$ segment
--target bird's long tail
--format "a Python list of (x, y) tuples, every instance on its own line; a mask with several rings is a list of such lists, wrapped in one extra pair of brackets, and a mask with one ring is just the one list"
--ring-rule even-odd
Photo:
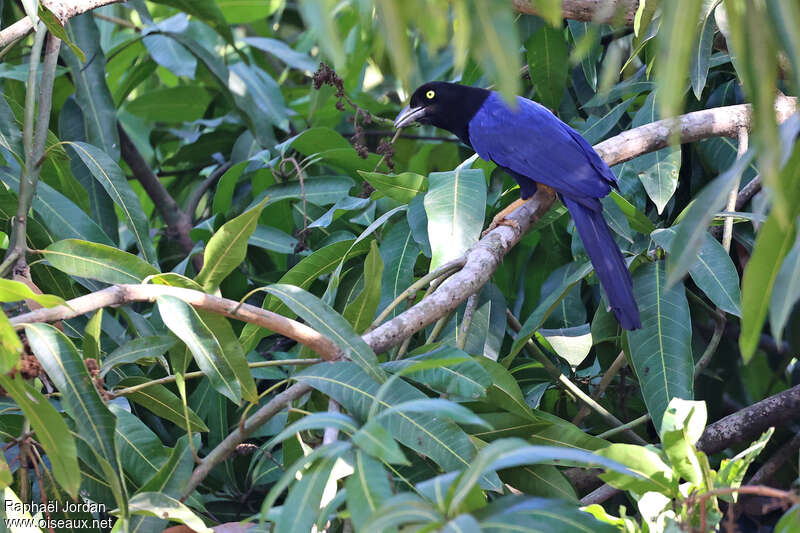
[(633, 293), (632, 279), (621, 252), (602, 214), (602, 205), (596, 197), (589, 200), (590, 207), (561, 195), (561, 199), (573, 218), (576, 228), (616, 317), (623, 328), (629, 330), (642, 328), (638, 309)]

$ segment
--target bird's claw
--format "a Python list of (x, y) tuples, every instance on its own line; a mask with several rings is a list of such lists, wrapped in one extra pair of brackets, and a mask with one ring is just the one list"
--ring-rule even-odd
[(484, 237), (490, 232), (499, 226), (508, 226), (513, 228), (516, 230), (520, 230), (520, 225), (516, 220), (510, 219), (503, 216), (501, 217), (495, 217), (487, 229), (482, 232), (481, 237)]

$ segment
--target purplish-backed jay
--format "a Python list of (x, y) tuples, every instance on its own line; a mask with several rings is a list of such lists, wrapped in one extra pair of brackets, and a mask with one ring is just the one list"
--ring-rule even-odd
[(445, 82), (431, 82), (421, 86), (413, 93), (409, 105), (397, 117), (394, 127), (401, 128), (413, 122), (433, 125), (451, 132), (485, 159), (494, 162), (512, 176), (519, 185), (522, 199), (526, 200), (536, 193), (537, 182), (553, 189), (571, 214), (580, 237), (614, 313), (622, 327), (628, 330), (640, 328), (641, 324), (637, 305), (633, 295), (632, 280), (622, 254), (603, 216), (600, 199), (609, 194), (612, 186), (616, 188), (616, 178), (606, 164), (583, 137), (540, 104), (518, 96), (515, 109), (509, 107), (498, 93), (484, 89)]

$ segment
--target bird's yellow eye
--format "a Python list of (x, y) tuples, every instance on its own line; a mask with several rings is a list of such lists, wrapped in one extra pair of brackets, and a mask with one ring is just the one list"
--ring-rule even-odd
[(432, 90), (430, 90), (426, 92), (426, 98), (430, 100), (432, 100), (435, 96), (435, 92)]

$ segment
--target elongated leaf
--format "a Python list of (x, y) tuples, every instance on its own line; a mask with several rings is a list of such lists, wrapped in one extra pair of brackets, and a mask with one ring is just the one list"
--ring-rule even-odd
[(590, 144), (594, 144), (600, 141), (619, 121), (633, 102), (635, 98), (630, 98), (618, 104), (605, 115), (595, 120), (590, 120), (595, 117), (587, 118), (586, 126), (581, 130), (581, 134)]
[(158, 309), (163, 321), (172, 332), (186, 344), (199, 367), (209, 379), (213, 387), (222, 394), (238, 405), (241, 400), (241, 388), (231, 363), (214, 332), (207, 326), (192, 307), (177, 298), (170, 296), (161, 296), (157, 298)]
[[(383, 368), (394, 373), (403, 370), (403, 375), (438, 392), (459, 397), (476, 399), (486, 396), (486, 389), (492, 384), (492, 380), (487, 370), (467, 353), (454, 347), (447, 346), (419, 356), (384, 363)], [(443, 361), (442, 365), (435, 368), (423, 369), (411, 371), (410, 367), (424, 361)], [(457, 362), (447, 362), (453, 359)]]
[(432, 250), (431, 271), (451, 260), (459, 257), (478, 240), (483, 224), (486, 200), (486, 184), (482, 170), (460, 168), (452, 171), (432, 173), (429, 177), (429, 190), (425, 196), (424, 204), (428, 219), (428, 234)]
[(643, 328), (628, 332), (631, 359), (638, 378), (647, 407), (656, 427), (660, 429), (662, 416), (672, 398), (693, 399), (693, 363), (691, 347), (691, 318), (683, 285), (679, 284), (670, 288), (666, 287), (666, 268), (662, 260), (639, 268), (634, 275), (634, 295), (639, 307)]
[(373, 172), (366, 172), (360, 171), (359, 174), (366, 180), (380, 193), (401, 203), (409, 203), (413, 198), (427, 190), (427, 184), (424, 176), (411, 172), (406, 172), (395, 175), (390, 175)]
[[(268, 53), (276, 57), (290, 67), (307, 71), (315, 71), (319, 64), (311, 58), (308, 54), (296, 51), (281, 40), (263, 37), (247, 37), (243, 40), (251, 46)], [(248, 14), (248, 18), (253, 17), (254, 9), (269, 9), (269, 4), (266, 4), (260, 0), (250, 0), (254, 5), (247, 8)], [(225, 2), (229, 4), (237, 3), (241, 6), (243, 0), (216, 0), (220, 3)], [(233, 7), (231, 6), (222, 6), (227, 19), (229, 17), (229, 13)], [(272, 6), (277, 5), (273, 1)]]
[(85, 138), (90, 144), (100, 147), (114, 162), (120, 158), (120, 145), (117, 127), (116, 109), (106, 81), (106, 58), (100, 43), (100, 35), (91, 12), (82, 15), (70, 18), (65, 27), (68, 38), (84, 52), (86, 58), (80, 59), (68, 48), (62, 46), (61, 55), (70, 70), (75, 88), (75, 97), (82, 112), (85, 131)]
[(117, 425), (115, 431), (115, 441), (119, 455), (121, 464), (127, 476), (140, 486), (157, 472), (169, 458), (168, 450), (161, 442), (152, 430), (145, 425), (139, 418), (115, 404), (111, 404), (110, 409), (117, 418)]
[(567, 44), (560, 26), (556, 28), (546, 24), (535, 31), (525, 44), (531, 82), (536, 90), (536, 99), (549, 109), (557, 111), (565, 92), (569, 65)]
[(732, 186), (748, 166), (753, 156), (753, 152), (749, 151), (734, 163), (733, 166), (703, 188), (692, 203), (683, 214), (672, 243), (675, 252), (669, 256), (667, 264), (668, 277), (667, 286), (673, 285), (687, 273), (695, 261), (696, 255), (702, 243), (709, 224), (715, 215), (724, 205), (728, 194)]
[(94, 279), (107, 283), (139, 283), (147, 276), (158, 274), (158, 270), (138, 257), (113, 247), (74, 239), (66, 239), (52, 244), (41, 252), (52, 266), (70, 275)]
[(299, 241), (294, 237), (276, 228), (268, 226), (258, 225), (253, 232), (247, 242), (250, 245), (283, 254), (289, 254), (294, 253)]
[(346, 307), (342, 316), (349, 322), (357, 333), (362, 334), (370, 325), (378, 307), (381, 291), (381, 280), (384, 267), (376, 241), (371, 241), (371, 248), (364, 262), (363, 287), (360, 293)]
[(171, 6), (183, 12), (198, 18), (210, 26), (229, 43), (233, 45), (233, 36), (230, 27), (226, 21), (220, 8), (215, 1), (203, 1), (199, 2), (191, 0), (153, 0), (157, 3)]
[(119, 365), (129, 363), (135, 363), (143, 359), (156, 359), (160, 357), (175, 344), (176, 340), (174, 337), (165, 335), (157, 335), (153, 336), (138, 337), (124, 344), (109, 354), (103, 360), (99, 376), (104, 377), (110, 370)]
[(655, 451), (641, 446), (616, 443), (595, 452), (622, 464), (639, 474), (639, 477), (622, 476), (615, 472), (608, 472), (601, 475), (603, 480), (615, 487), (624, 490), (632, 490), (639, 493), (650, 491), (655, 491), (668, 496), (677, 496), (679, 479)]
[(8, 393), (22, 410), (35, 433), (37, 442), (42, 446), (52, 467), (54, 476), (61, 487), (65, 489), (71, 496), (76, 497), (81, 483), (81, 477), (78, 465), (76, 443), (63, 418), (42, 394), (21, 379), (12, 379), (4, 375), (0, 375), (0, 384)]
[(353, 467), (354, 473), (346, 479), (346, 484), (348, 508), (351, 513), (351, 519), (356, 530), (364, 531), (363, 527), (376, 510), (391, 496), (391, 489), (386, 472), (380, 462), (361, 451), (356, 451), (354, 455)]
[[(367, 253), (370, 246), (369, 241), (363, 240), (357, 243), (353, 240), (347, 240), (334, 243), (324, 247), (304, 258), (280, 278), (279, 283), (292, 285), (306, 289), (320, 276), (334, 271), (343, 259), (346, 260)], [(261, 339), (269, 333), (263, 328), (247, 323), (240, 334), (240, 340), (246, 352), (252, 350)], [(270, 297), (264, 300), (262, 307), (269, 310), (292, 318), (296, 316), (278, 298)]]
[[(741, 292), (739, 288), (739, 275), (730, 257), (720, 243), (707, 232), (705, 232), (695, 263), (690, 267), (689, 272), (695, 282), (716, 305), (727, 312), (737, 316), (741, 316)], [(670, 228), (655, 231), (652, 236), (657, 244), (671, 253), (672, 245), (676, 230)]]
[(297, 287), (283, 284), (276, 284), (264, 288), (267, 292), (277, 297), (295, 313), (304, 319), (306, 323), (333, 341), (344, 353), (347, 357), (358, 364), (370, 377), (378, 382), (384, 382), (386, 373), (378, 366), (377, 358), (371, 348), (366, 343), (352, 328), (346, 320), (328, 305), (313, 295)]
[(489, 0), (477, 0), (472, 3), (474, 28), (472, 35), (472, 41), (483, 71), (490, 79), (497, 80), (498, 89), (507, 101), (512, 101), (515, 95), (519, 94), (519, 41), (512, 11), (510, 4), (496, 3)]
[(713, 16), (714, 10), (721, 0), (704, 0), (701, 10), (700, 34), (694, 44), (694, 48), (692, 54), (692, 65), (690, 76), (693, 91), (696, 98), (700, 100), (707, 80), (714, 35), (716, 27)]
[(212, 529), (205, 526), (204, 522), (186, 506), (178, 500), (159, 492), (141, 492), (132, 497), (128, 503), (131, 514), (140, 515), (151, 516), (178, 522), (184, 524), (198, 533), (213, 533)]
[[(200, 86), (192, 85), (157, 89), (143, 93), (135, 99), (126, 105), (126, 110), (133, 114), (152, 121), (169, 122), (187, 122), (201, 118), (211, 100), (211, 95)], [(151, 37), (161, 37), (171, 42), (176, 42), (166, 37), (157, 35)], [(176, 43), (176, 46), (183, 47)]]
[(288, 132), (288, 121), (287, 112), (283, 95), (277, 82), (264, 70), (251, 67), (240, 61), (229, 68), (228, 87), (237, 105), (243, 113), (244, 118), (253, 125), (252, 130), (262, 146), (268, 146), (274, 144), (274, 138), (271, 125)]
[(793, 247), (786, 256), (775, 279), (774, 287), (770, 304), (770, 324), (773, 335), (778, 341), (782, 338), (783, 330), (792, 310), (800, 297), (800, 239), (797, 239)]
[[(56, 239), (76, 238), (108, 245), (113, 245), (112, 241), (99, 225), (81, 209), (66, 197), (45, 183), (40, 182), (37, 186), (36, 192), (32, 204), (35, 212), (43, 223)], [(0, 180), (17, 194), (19, 191), (19, 177), (0, 167)]]
[(206, 290), (213, 290), (244, 260), (247, 250), (247, 244), (255, 229), (260, 215), (266, 200), (224, 224), (211, 238), (205, 248), (203, 268), (196, 278), (197, 283), (203, 285)]
[[(197, 58), (181, 44), (171, 37), (166, 35), (156, 34), (144, 36), (142, 41), (149, 53), (153, 61), (166, 68), (177, 76), (185, 76), (191, 79), (194, 79), (197, 63)], [(156, 116), (155, 120), (159, 120)]]
[(81, 142), (72, 142), (71, 146), (95, 178), (103, 187), (123, 213), (126, 223), (133, 235), (139, 249), (146, 261), (154, 265), (158, 264), (156, 253), (149, 235), (149, 224), (138, 198), (120, 168), (106, 153), (94, 146)]
[(387, 464), (395, 464), (410, 465), (400, 447), (384, 427), (377, 420), (372, 420), (366, 424), (352, 435), (351, 441), (360, 449), (383, 462)]
[(333, 204), (346, 196), (354, 184), (353, 180), (346, 176), (322, 176), (311, 178), (306, 178), (302, 185), (297, 181), (290, 181), (270, 186), (261, 193), (251, 205), (254, 205), (268, 197), (267, 205), (286, 199), (302, 199), (304, 196), (307, 202), (321, 206)]
[(664, 117), (677, 115), (684, 96), (685, 85), (692, 51), (692, 46), (696, 32), (687, 30), (696, 28), (701, 6), (701, 2), (694, 0), (675, 0), (661, 4), (664, 11), (662, 26), (658, 34), (658, 75), (657, 80), (660, 96), (660, 112)]
[(300, 479), (292, 484), (283, 505), (281, 514), (275, 525), (275, 533), (292, 533), (296, 531), (311, 530), (319, 512), (321, 499), (336, 459), (322, 459), (317, 465), (305, 471)]
[(30, 299), (45, 307), (50, 307), (65, 304), (64, 300), (58, 296), (46, 294), (34, 293), (29, 286), (21, 282), (7, 279), (0, 279), (0, 301), (5, 302), (12, 302)]
[(116, 419), (100, 397), (82, 359), (72, 343), (66, 336), (54, 327), (44, 324), (29, 324), (24, 328), (31, 349), (55, 386), (60, 391), (62, 404), (74, 422), (79, 435), (97, 456), (98, 461), (104, 461), (111, 465), (118, 465), (114, 438)]
[[(672, 197), (677, 187), (679, 170), (681, 165), (681, 153), (680, 146), (671, 146), (657, 151), (644, 154), (631, 161), (632, 168), (636, 171), (648, 195), (657, 207), (657, 211), (660, 215), (667, 203)], [(645, 103), (635, 116), (631, 126), (636, 127), (658, 120), (655, 92), (649, 95)]]
[(5, 313), (0, 310), (0, 374), (5, 374), (9, 372), (18, 365), (23, 350), (23, 346), (19, 337), (11, 325), (9, 320)]
[(768, 295), (772, 294), (782, 264), (795, 240), (795, 225), (789, 225), (788, 230), (779, 222), (777, 214), (773, 211), (758, 232), (752, 255), (748, 263), (742, 278), (742, 329), (739, 340), (739, 345), (744, 362), (748, 362), (755, 352), (770, 303)]
[[(466, 467), (474, 455), (476, 449), (468, 437), (458, 426), (446, 419), (432, 417), (424, 413), (408, 413), (396, 412), (381, 418), (381, 422), (396, 440), (412, 449), (429, 457), (446, 470)], [(307, 369), (297, 375), (297, 379), (308, 384), (333, 398), (352, 414), (361, 420), (365, 420), (380, 386), (356, 365), (350, 362), (338, 362), (333, 364), (317, 365)], [(426, 398), (420, 391), (400, 380), (396, 380), (390, 385), (390, 389), (379, 402), (381, 407), (388, 408), (406, 401)], [(490, 486), (497, 486), (498, 481), (496, 477), (489, 477)]]
[[(414, 266), (421, 250), (412, 237), (411, 230), (406, 220), (401, 220), (390, 227), (385, 234), (380, 248), (382, 261), (384, 266), (381, 278), (381, 286), (379, 310), (383, 310), (403, 292), (413, 282)], [(393, 310), (390, 318), (395, 316), (404, 310), (401, 306)]]
[[(124, 394), (126, 398), (148, 409), (160, 417), (170, 421), (185, 430), (208, 432), (208, 428), (203, 421), (192, 409), (188, 407), (188, 415), (189, 429), (187, 425), (181, 399), (163, 385), (152, 385), (130, 393)], [(126, 378), (119, 382), (118, 387), (122, 388), (136, 386), (151, 381), (143, 376), (133, 376)]]
[(516, 337), (510, 353), (503, 361), (504, 366), (508, 367), (513, 359), (541, 326), (546, 318), (556, 307), (561, 300), (571, 288), (586, 276), (592, 269), (591, 263), (587, 262), (579, 267), (561, 283), (558, 287), (543, 298), (525, 322)]

